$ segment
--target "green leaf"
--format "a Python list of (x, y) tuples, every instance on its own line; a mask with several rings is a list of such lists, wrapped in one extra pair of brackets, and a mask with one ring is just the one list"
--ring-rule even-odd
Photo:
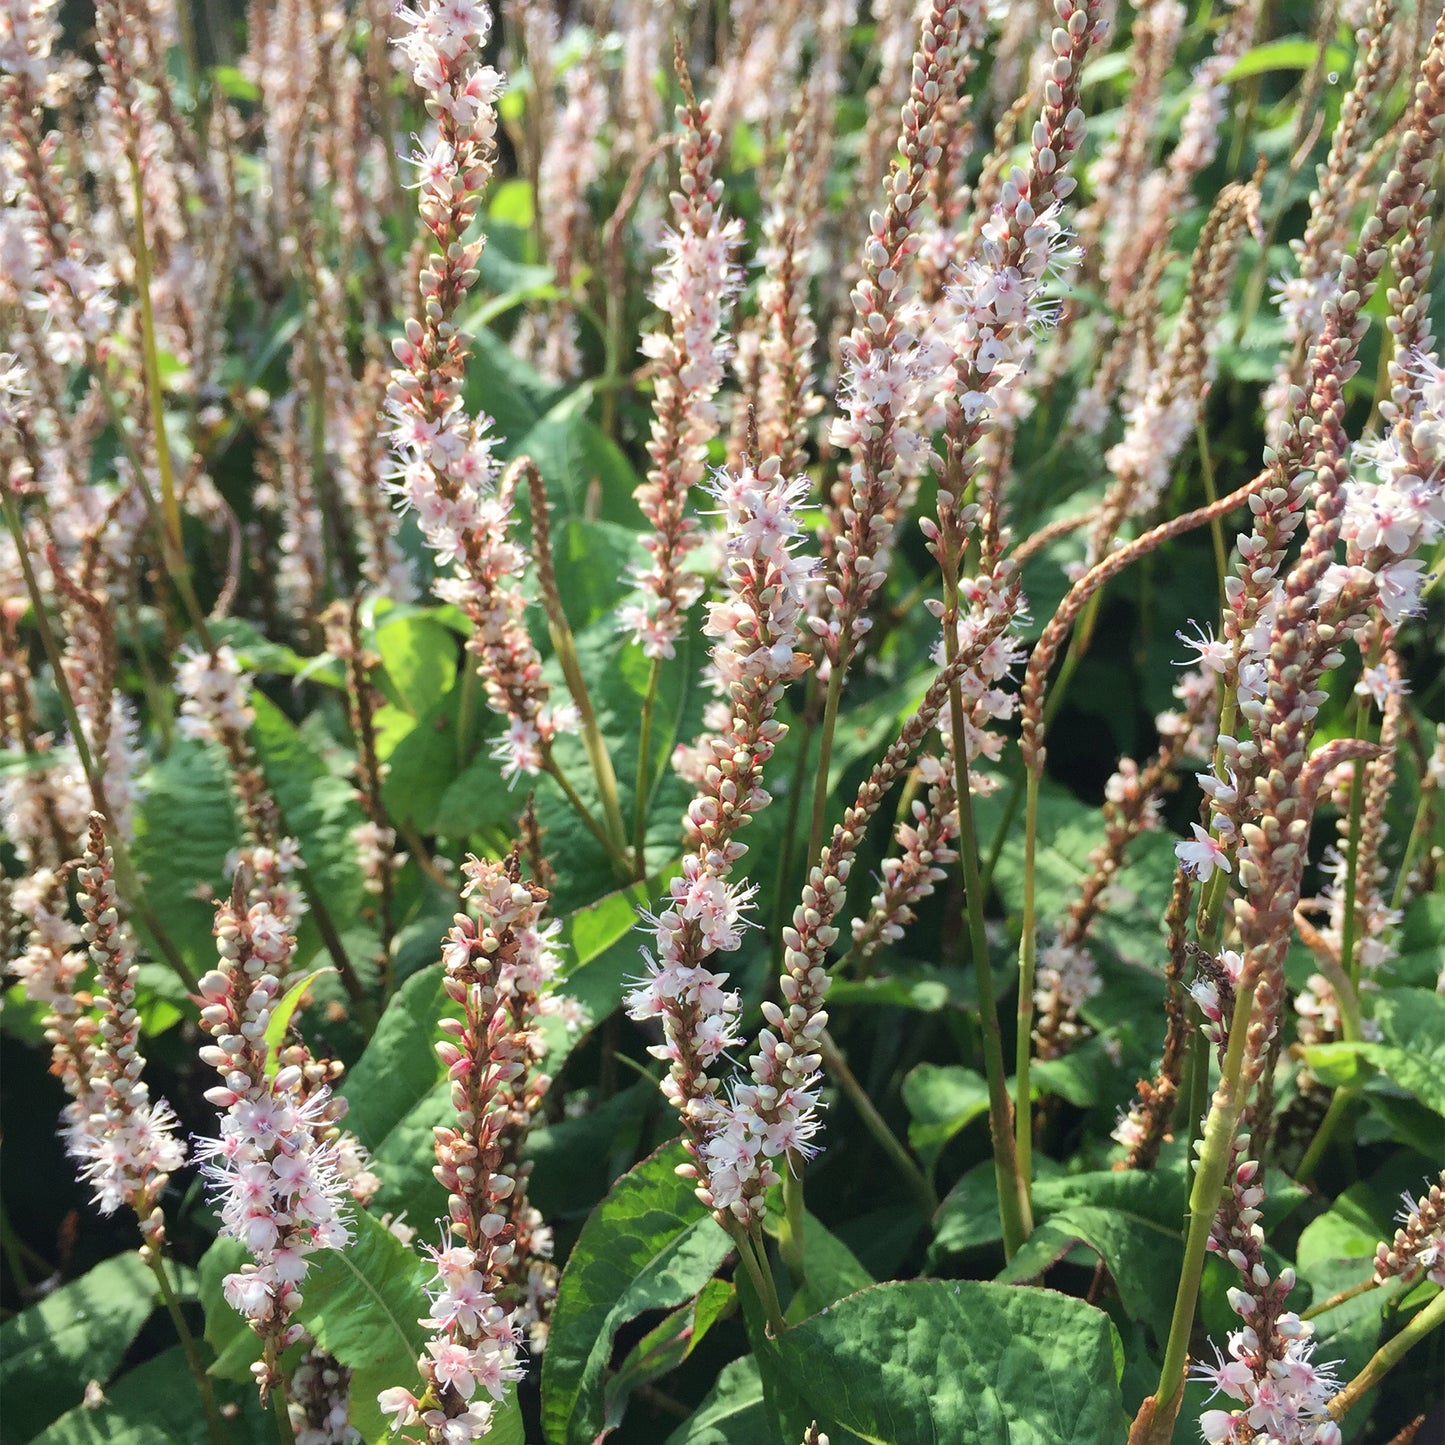
[[(1306, 39), (1279, 39), (1255, 47), (1247, 51), (1235, 61), (1223, 78), (1223, 84), (1231, 84), (1238, 80), (1269, 71), (1282, 70), (1307, 71), (1321, 59), (1319, 49), (1314, 41)], [(1327, 71), (1342, 71), (1348, 63), (1348, 56), (1341, 47), (1331, 46), (1326, 51), (1322, 61), (1322, 68)]]
[(424, 1288), (426, 1272), (421, 1260), (370, 1214), (358, 1213), (352, 1220), (354, 1240), (345, 1250), (321, 1250), (310, 1258), (311, 1267), (304, 1284), (304, 1301), (298, 1317), (322, 1347), (352, 1369), (351, 1422), (369, 1440), (386, 1433), (389, 1422), (376, 1406), (378, 1392), (399, 1385), (411, 1386), (418, 1380), (417, 1361), (429, 1332), (418, 1321), (427, 1315), (428, 1301)]
[(961, 1066), (920, 1064), (904, 1078), (902, 1095), (910, 1114), (909, 1143), (928, 1169), (932, 1169), (947, 1142), (975, 1119), (988, 1111), (988, 1090), (986, 1080), (975, 1071)]
[(268, 784), (281, 812), (284, 830), (298, 839), (310, 884), (335, 920), (347, 921), (359, 915), (365, 894), (357, 852), (350, 834), (364, 819), (349, 781), (332, 773), (318, 753), (279, 709), (259, 692), (251, 700), (257, 717), (251, 733)]
[[(82, 1405), (73, 1408), (34, 1438), (30, 1445), (196, 1445), (207, 1440), (204, 1409), (190, 1377), (183, 1349), (178, 1345), (130, 1370), (106, 1390), (103, 1402), (95, 1409)], [(214, 1382), (217, 1401), (226, 1412), (226, 1445), (273, 1445), (276, 1427), (270, 1411), (262, 1407), (249, 1374), (244, 1383)], [(7, 1420), (14, 1403), (7, 1400)]]
[[(810, 1213), (805, 1211), (803, 1235), (804, 1272), (805, 1282), (786, 1307), (785, 1318), (791, 1324), (816, 1313), (840, 1299), (875, 1283), (873, 1277), (845, 1244)], [(769, 1214), (765, 1225), (771, 1234), (777, 1232), (779, 1215)]]
[(823, 1423), (848, 1430), (876, 1445), (987, 1445), (1004, 1440), (1019, 1445), (1117, 1445), (1126, 1428), (1118, 1385), (1121, 1356), (1109, 1317), (1084, 1302), (1048, 1291), (974, 1282), (925, 1280), (879, 1285), (849, 1297), (783, 1333), (773, 1348), (785, 1374)]
[(408, 711), (419, 718), (441, 702), (456, 681), (458, 664), (458, 640), (447, 627), (426, 614), (412, 613), (404, 616), (387, 615), (380, 623), (375, 632), (376, 647), (388, 675)]
[(6, 1437), (25, 1441), (82, 1399), (90, 1380), (106, 1384), (155, 1306), (155, 1277), (134, 1251), (104, 1261), (81, 1277), (62, 1286), (0, 1325), (0, 1395), (5, 1402)]
[(226, 1275), (239, 1271), (249, 1256), (243, 1245), (233, 1238), (221, 1237), (216, 1240), (201, 1258), (198, 1268), (200, 1292), (205, 1318), (205, 1340), (216, 1356), (207, 1371), (214, 1378), (232, 1381), (252, 1381), (250, 1365), (261, 1356), (262, 1348), (260, 1339), (249, 1327), (244, 1319), (223, 1299), (223, 1283)]
[(697, 1409), (688, 1420), (668, 1437), (665, 1445), (777, 1445), (763, 1400), (763, 1388), (757, 1362), (752, 1356), (745, 1356), (726, 1365)]
[(321, 977), (339, 972), (333, 967), (327, 966), (310, 971), (289, 986), (287, 990), (272, 1012), (265, 1034), (265, 1042), (267, 1049), (266, 1074), (273, 1079), (279, 1069), (279, 1057), (290, 1022), (307, 991)]
[[(564, 516), (599, 515), (604, 520), (635, 528), (638, 514), (632, 494), (640, 480), (620, 449), (585, 415), (593, 397), (590, 386), (572, 387), (533, 427), (514, 441), (514, 452), (532, 457), (547, 484), (547, 493), (555, 509)], [(596, 487), (601, 512), (593, 513), (588, 502), (589, 491)]]
[[(211, 898), (224, 884), (224, 859), (239, 843), (229, 788), (218, 749), (198, 741), (178, 739), (168, 755), (144, 774), (132, 853), (135, 865), (145, 881), (148, 900), (192, 972), (198, 977), (215, 965), (213, 927), (215, 912)], [(144, 925), (136, 918), (135, 925), (144, 936)]]
[(349, 1070), (340, 1092), (348, 1103), (346, 1126), (371, 1150), (376, 1151), (408, 1112), (435, 1089), (445, 1072), (434, 1050), (444, 995), (441, 965), (434, 965), (411, 975), (391, 998), (363, 1054)]
[(605, 1385), (605, 1426), (610, 1430), (620, 1426), (629, 1397), (639, 1388), (661, 1378), (685, 1362), (717, 1322), (736, 1308), (735, 1295), (731, 1284), (714, 1278), (707, 1281), (695, 1299), (669, 1315), (634, 1347)]
[(1375, 1003), (1375, 1019), (1382, 1033), (1380, 1042), (1336, 1042), (1306, 1046), (1301, 1052), (1305, 1062), (1323, 1082), (1333, 1087), (1357, 1087), (1369, 1081), (1372, 1070), (1378, 1070), (1438, 1114), (1445, 1114), (1445, 997), (1423, 987), (1382, 990)]
[(692, 1184), (674, 1171), (687, 1158), (680, 1144), (672, 1144), (650, 1156), (617, 1182), (586, 1223), (561, 1277), (542, 1373), (542, 1412), (546, 1438), (553, 1445), (593, 1442), (603, 1425), (603, 1372), (611, 1356), (614, 1336), (619, 1326), (647, 1310), (671, 1308), (698, 1294), (732, 1247), (728, 1237), (695, 1198)]

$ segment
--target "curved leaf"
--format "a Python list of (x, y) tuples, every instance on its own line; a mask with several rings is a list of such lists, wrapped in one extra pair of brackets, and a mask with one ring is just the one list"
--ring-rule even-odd
[(604, 1423), (603, 1378), (617, 1328), (645, 1311), (675, 1307), (696, 1295), (713, 1275), (731, 1247), (728, 1237), (694, 1197), (691, 1183), (674, 1172), (686, 1157), (680, 1144), (672, 1144), (653, 1154), (620, 1179), (587, 1221), (562, 1276), (543, 1363), (542, 1400), (544, 1431), (551, 1445), (593, 1442)]

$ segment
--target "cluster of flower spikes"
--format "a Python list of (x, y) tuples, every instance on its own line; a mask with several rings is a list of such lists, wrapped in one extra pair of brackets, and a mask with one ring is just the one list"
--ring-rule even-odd
[(719, 1210), (742, 1204), (745, 1184), (778, 1177), (770, 1161), (784, 1153), (817, 1101), (798, 1094), (792, 1129), (767, 1124), (755, 1109), (751, 1085), (743, 1085), (730, 1103), (707, 1072), (737, 1040), (738, 995), (725, 987), (728, 978), (706, 966), (711, 954), (737, 950), (752, 890), (729, 882), (732, 868), (747, 850), (733, 835), (770, 800), (761, 782), (763, 768), (787, 729), (772, 716), (784, 688), (810, 665), (802, 647), (806, 588), (814, 563), (793, 551), (802, 532), (795, 511), (809, 490), (806, 477), (783, 478), (777, 458), (718, 475), (711, 491), (722, 510), (728, 552), (726, 597), (710, 605), (705, 630), (715, 640), (712, 663), (732, 701), (726, 730), (704, 742), (711, 754), (684, 822), (687, 853), (664, 908), (646, 919), (654, 945), (644, 952), (648, 972), (626, 998), (631, 1018), (663, 1020), (664, 1042), (650, 1050), (670, 1066), (661, 1088), (687, 1129), (703, 1202)]
[(1228, 1335), (1226, 1358), (1216, 1352), (1215, 1364), (1195, 1363), (1191, 1373), (1213, 1386), (1212, 1400), (1222, 1396), (1232, 1404), (1203, 1411), (1199, 1428), (1207, 1445), (1340, 1445), (1341, 1431), (1326, 1410), (1339, 1385), (1331, 1364), (1314, 1362), (1313, 1326), (1282, 1306), (1296, 1283), (1293, 1269), (1286, 1267), (1272, 1280), (1264, 1261), (1260, 1206), (1264, 1197), (1261, 1165), (1247, 1156), (1251, 1138), (1246, 1130), (1235, 1141), (1231, 1182), (1211, 1230), (1208, 1247), (1239, 1271), (1242, 1283), (1227, 1290), (1230, 1307), (1243, 1323)]
[(185, 1162), (185, 1146), (175, 1135), (177, 1119), (165, 1101), (152, 1102), (141, 1074), (145, 1060), (139, 1051), (140, 1021), (135, 1006), (137, 976), (133, 938), (120, 916), (111, 849), (105, 842), (104, 819), (91, 814), (86, 851), (76, 873), (78, 903), (84, 918), (82, 933), (105, 994), (105, 1008), (89, 1052), (88, 1098), (78, 1102), (67, 1138), (68, 1151), (82, 1162), (82, 1175), (95, 1189), (95, 1203), (107, 1215), (125, 1205), (134, 1210), (147, 1243), (158, 1242), (165, 1226), (158, 1202), (170, 1175)]
[(654, 405), (648, 453), (653, 465), (634, 495), (652, 530), (642, 538), (651, 561), (634, 575), (641, 597), (618, 610), (619, 623), (651, 658), (672, 658), (687, 610), (702, 596), (703, 580), (683, 564), (700, 543), (697, 521), (685, 512), (688, 494), (705, 476), (707, 444), (720, 427), (714, 398), (723, 381), (731, 346), (724, 325), (742, 278), (735, 257), (742, 235), (739, 220), (724, 221), (720, 207), (724, 185), (712, 174), (722, 138), (708, 126), (707, 102), (679, 106), (676, 117), (682, 128), (679, 191), (671, 196), (675, 224), (663, 233), (664, 259), (658, 266), (652, 299), (669, 324), (643, 338), (640, 349), (654, 362)]
[(490, 706), (508, 719), (508, 729), (493, 749), (507, 776), (541, 772), (556, 734), (577, 729), (575, 709), (550, 706), (539, 657), (522, 622), (526, 603), (515, 581), (526, 559), (510, 538), (513, 498), (499, 489), (490, 419), (467, 413), (462, 392), (468, 349), (454, 318), (461, 302), (478, 278), (482, 239), (465, 239), (493, 170), (500, 75), (480, 58), (492, 22), (489, 9), (475, 0), (423, 0), (416, 9), (397, 12), (408, 28), (396, 41), (439, 129), (433, 145), (412, 157), (418, 168), (419, 213), (436, 246), (421, 269), (422, 316), (409, 318), (392, 348), (397, 362), (387, 392), (389, 438), (397, 465), (386, 487), (415, 514), (427, 545), (441, 566), (452, 565), (452, 575), (434, 583), (435, 595), (462, 608), (474, 625), (468, 649), (476, 653)]
[(340, 1067), (316, 1064), (296, 1048), (273, 1057), (266, 1035), (295, 943), (267, 900), (247, 901), (244, 870), (237, 873), (230, 899), (218, 906), (215, 924), (219, 966), (200, 979), (201, 1025), (214, 1041), (200, 1051), (201, 1059), (216, 1069), (224, 1082), (206, 1092), (206, 1099), (224, 1111), (219, 1139), (198, 1141), (196, 1151), (220, 1209), (222, 1234), (242, 1241), (252, 1258), (223, 1281), (224, 1298), (264, 1341), (263, 1357), (251, 1367), (264, 1396), (279, 1380), (279, 1353), (305, 1334), (292, 1319), (302, 1301), (300, 1286), (308, 1271), (307, 1256), (317, 1250), (342, 1247), (351, 1240), (342, 1207), (347, 1188), (336, 1143), (336, 1122), (346, 1108), (327, 1086)]
[(444, 989), (465, 1017), (440, 1021), (445, 1038), (436, 1048), (451, 1081), (456, 1124), (436, 1129), (436, 1176), (449, 1193), (449, 1218), (441, 1245), (427, 1249), (436, 1267), (429, 1317), (421, 1322), (435, 1331), (418, 1363), (424, 1386), (420, 1396), (401, 1386), (383, 1392), (378, 1403), (403, 1427), (422, 1424), (428, 1440), (458, 1442), (483, 1437), (508, 1382), (519, 1378), (520, 1319), (512, 1302), (524, 1291), (529, 1254), (550, 1253), (550, 1238), (525, 1202), (525, 1170), (517, 1163), (520, 1142), (550, 1083), (535, 1067), (545, 1050), (538, 1026), (543, 1015), (566, 1011), (553, 989), (560, 964), (554, 941), (558, 926), (541, 922), (547, 891), (522, 881), (516, 852), (501, 863), (468, 858), (464, 896), (476, 901), (477, 921), (459, 913), (443, 949)]

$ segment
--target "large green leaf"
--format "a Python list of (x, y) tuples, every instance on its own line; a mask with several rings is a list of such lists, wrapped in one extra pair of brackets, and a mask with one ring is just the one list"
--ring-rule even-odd
[(680, 1144), (660, 1149), (618, 1181), (587, 1221), (563, 1272), (542, 1368), (543, 1427), (550, 1445), (592, 1444), (603, 1424), (603, 1372), (609, 1361), (617, 1328), (645, 1311), (675, 1307), (699, 1293), (732, 1247), (726, 1234), (696, 1200), (691, 1183), (674, 1172), (686, 1157)]
[[(191, 1382), (183, 1349), (178, 1345), (128, 1371), (105, 1391), (104, 1401), (94, 1408), (82, 1404), (68, 1411), (34, 1439), (31, 1445), (194, 1445), (207, 1439), (204, 1411), (197, 1391)], [(212, 1385), (224, 1413), (227, 1445), (273, 1445), (276, 1425), (270, 1411), (262, 1407), (249, 1374), (243, 1383), (216, 1381)], [(6, 1399), (7, 1424), (14, 1404), (13, 1396)]]
[(1374, 1013), (1382, 1035), (1379, 1042), (1334, 1042), (1307, 1046), (1301, 1051), (1305, 1061), (1322, 1081), (1334, 1087), (1355, 1086), (1365, 1083), (1376, 1069), (1436, 1112), (1445, 1115), (1445, 998), (1426, 988), (1403, 988), (1383, 991), (1376, 1000)]
[(435, 1052), (442, 1003), (446, 996), (441, 987), (442, 970), (438, 964), (411, 975), (389, 1002), (366, 1049), (347, 1074), (341, 1093), (349, 1103), (346, 1125), (369, 1149), (376, 1149), (412, 1108), (435, 1088), (444, 1071)]
[(1106, 1315), (1080, 1300), (1047, 1291), (985, 1283), (926, 1280), (879, 1285), (849, 1297), (783, 1333), (775, 1345), (776, 1356), (791, 1383), (826, 1425), (850, 1430), (872, 1445), (989, 1445), (1006, 1440), (1015, 1445), (1116, 1445), (1126, 1431), (1118, 1384), (1121, 1359), (1114, 1330)]
[(376, 646), (388, 676), (407, 710), (414, 716), (422, 716), (442, 701), (456, 680), (458, 661), (458, 642), (454, 634), (440, 622), (425, 614), (411, 613), (399, 616), (387, 615), (380, 621), (375, 633)]
[(268, 784), (281, 811), (284, 828), (299, 840), (312, 890), (341, 927), (358, 917), (365, 894), (357, 851), (350, 834), (364, 819), (350, 783), (330, 771), (323, 759), (282, 712), (263, 695), (256, 692), (251, 700), (257, 716), (251, 733)]
[(385, 1432), (388, 1424), (375, 1399), (380, 1391), (399, 1385), (413, 1387), (418, 1380), (417, 1361), (429, 1332), (418, 1322), (427, 1315), (428, 1301), (424, 1288), (427, 1272), (420, 1258), (370, 1215), (362, 1212), (352, 1219), (353, 1241), (345, 1250), (323, 1250), (311, 1257), (299, 1318), (321, 1347), (353, 1370), (351, 1422), (370, 1440)]
[(82, 1399), (87, 1385), (93, 1379), (105, 1385), (152, 1312), (156, 1297), (155, 1278), (133, 1251), (102, 1262), (79, 1279), (70, 1281), (0, 1325), (0, 1396), (3, 1400), (6, 1438), (25, 1441)]
[[(240, 843), (228, 785), (219, 751), (207, 743), (179, 738), (167, 756), (149, 770), (142, 783), (144, 795), (137, 815), (133, 859), (145, 882), (148, 901), (193, 973), (198, 976), (214, 966), (214, 907), (209, 898), (223, 889), (225, 857)], [(139, 918), (135, 926), (145, 932)]]
[(589, 492), (595, 488), (600, 515), (610, 521), (635, 525), (638, 511), (631, 495), (640, 480), (623, 454), (585, 415), (592, 398), (589, 387), (572, 388), (527, 433), (513, 438), (512, 452), (529, 456), (535, 461), (547, 485), (548, 497), (559, 512), (580, 517), (589, 507)]

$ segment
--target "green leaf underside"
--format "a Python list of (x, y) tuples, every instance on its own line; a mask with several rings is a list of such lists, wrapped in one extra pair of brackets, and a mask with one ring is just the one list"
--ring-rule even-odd
[(1106, 1315), (1082, 1301), (1045, 1290), (1028, 1290), (988, 1283), (927, 1280), (879, 1285), (849, 1297), (785, 1332), (773, 1347), (784, 1374), (823, 1423), (850, 1431), (872, 1445), (987, 1445), (1004, 1440), (1013, 1445), (1113, 1445), (1124, 1437), (1125, 1419), (1119, 1394), (1117, 1337)]
[(679, 1143), (658, 1150), (620, 1179), (586, 1222), (562, 1276), (542, 1371), (542, 1408), (544, 1429), (549, 1445), (592, 1444), (604, 1422), (603, 1377), (618, 1327), (648, 1310), (668, 1309), (689, 1300), (705, 1286), (732, 1247), (727, 1236), (696, 1200), (691, 1183), (674, 1173), (686, 1156)]

